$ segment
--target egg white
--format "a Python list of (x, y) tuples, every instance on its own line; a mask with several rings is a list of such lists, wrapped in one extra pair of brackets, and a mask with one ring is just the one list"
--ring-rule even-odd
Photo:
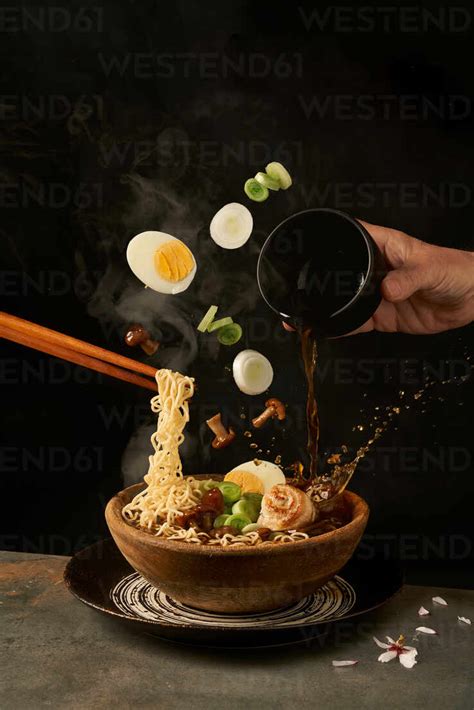
[(263, 393), (269, 388), (273, 380), (273, 369), (269, 360), (264, 355), (254, 350), (248, 349), (240, 352), (235, 358), (233, 362), (233, 377), (239, 389), (244, 393), (253, 396)]
[(210, 234), (215, 243), (221, 247), (227, 249), (237, 249), (243, 246), (247, 242), (251, 235), (253, 228), (253, 219), (251, 214), (247, 207), (238, 203), (229, 203), (222, 207), (214, 216), (210, 225)]
[(154, 256), (157, 249), (163, 244), (170, 241), (181, 241), (166, 233), (157, 231), (145, 231), (132, 238), (127, 247), (126, 257), (131, 270), (140, 281), (150, 288), (158, 292), (165, 294), (177, 294), (187, 289), (194, 278), (197, 268), (196, 262), (192, 254), (194, 266), (190, 273), (183, 279), (176, 282), (172, 282), (162, 278), (155, 269), (154, 260)]
[(281, 469), (275, 464), (267, 461), (259, 460), (259, 464), (256, 464), (254, 460), (240, 464), (233, 469), (232, 472), (239, 470), (251, 473), (258, 477), (262, 482), (264, 489), (264, 493), (267, 493), (274, 485), (286, 483), (285, 475)]

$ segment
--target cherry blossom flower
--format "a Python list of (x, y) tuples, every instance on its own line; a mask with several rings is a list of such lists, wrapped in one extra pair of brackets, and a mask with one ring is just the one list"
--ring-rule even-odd
[(381, 642), (375, 637), (373, 637), (374, 642), (381, 648), (386, 650), (378, 657), (378, 661), (383, 663), (388, 662), (394, 659), (398, 656), (400, 663), (406, 668), (412, 668), (417, 662), (416, 657), (418, 654), (418, 650), (413, 647), (404, 645), (405, 638), (401, 634), (396, 642), (391, 637), (387, 636), (388, 644)]

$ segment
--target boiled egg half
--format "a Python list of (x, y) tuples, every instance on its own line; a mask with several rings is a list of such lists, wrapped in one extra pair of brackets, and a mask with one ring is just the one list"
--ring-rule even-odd
[(151, 289), (164, 294), (177, 294), (187, 289), (193, 280), (197, 268), (195, 259), (190, 249), (180, 240), (166, 233), (157, 231), (145, 231), (135, 236), (128, 244), (126, 256), (129, 265), (136, 277)]
[(260, 480), (263, 486), (263, 493), (267, 493), (274, 485), (286, 483), (285, 475), (281, 469), (276, 464), (266, 461), (256, 459), (251, 461), (245, 462), (236, 467), (226, 475), (224, 480), (233, 480), (235, 472), (251, 474)]

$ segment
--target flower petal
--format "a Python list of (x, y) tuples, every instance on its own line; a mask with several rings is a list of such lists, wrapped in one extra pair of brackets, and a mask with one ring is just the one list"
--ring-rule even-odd
[(388, 662), (397, 657), (397, 651), (392, 650), (390, 651), (386, 651), (383, 653), (378, 657), (378, 661), (383, 662), (383, 663)]
[(471, 620), (468, 618), (461, 616), (457, 616), (458, 620), (466, 624), (471, 625)]
[(437, 631), (433, 629), (428, 627), (421, 626), (416, 628), (416, 631), (422, 633), (426, 634), (435, 635), (438, 633)]
[(373, 637), (374, 642), (381, 648), (386, 649), (390, 648), (389, 647), (389, 644), (384, 643), (380, 641), (375, 637)]
[(423, 606), (422, 605), (418, 611), (418, 615), (421, 616), (430, 615), (430, 611), (428, 610)]
[(387, 636), (386, 635), (387, 641), (388, 641), (390, 645), (394, 645), (396, 644), (396, 640), (395, 642), (391, 637)]
[(333, 667), (343, 667), (356, 665), (359, 662), (356, 660), (340, 660), (342, 661), (333, 660), (332, 663)]
[(400, 663), (406, 668), (412, 668), (417, 662), (416, 657), (418, 652), (417, 649), (414, 649), (409, 652), (400, 654), (399, 659)]
[(432, 598), (432, 601), (437, 604), (444, 606), (447, 606), (448, 604), (442, 597), (438, 596)]

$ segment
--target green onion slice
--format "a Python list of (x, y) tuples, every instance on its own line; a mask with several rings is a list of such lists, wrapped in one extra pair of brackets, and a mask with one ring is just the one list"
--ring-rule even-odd
[(263, 172), (258, 172), (255, 176), (256, 180), (265, 187), (270, 190), (277, 191), (280, 189), (280, 181), (272, 177), (268, 174)]
[(241, 515), (237, 515), (233, 514), (235, 515), (228, 516), (225, 522), (225, 525), (234, 527), (240, 531), (252, 522), (248, 517)]
[(246, 181), (244, 185), (244, 190), (247, 196), (252, 200), (258, 202), (263, 202), (268, 198), (269, 194), (268, 188), (263, 185), (254, 178), (251, 178)]
[(223, 481), (218, 483), (216, 487), (220, 490), (223, 496), (225, 505), (227, 506), (231, 506), (239, 500), (242, 494), (240, 486), (239, 486), (231, 481)]
[(260, 512), (260, 504), (257, 505), (253, 502), (249, 500), (241, 499), (234, 504), (232, 508), (232, 512), (234, 515), (238, 515), (246, 517), (253, 523), (257, 522)]
[(260, 507), (261, 506), (262, 498), (263, 498), (262, 494), (252, 492), (248, 492), (243, 494), (243, 498), (249, 500), (253, 502)]
[(210, 333), (214, 331), (229, 325), (233, 323), (233, 321), (231, 317), (224, 317), (224, 318), (214, 321), (209, 325), (207, 330)]
[(206, 492), (214, 488), (217, 488), (220, 482), (215, 480), (210, 479), (206, 479), (204, 480), (199, 482), (199, 486), (202, 491)]
[(206, 313), (197, 327), (197, 330), (204, 333), (212, 323), (219, 307), (215, 305), (211, 305)]
[(232, 323), (221, 328), (218, 332), (217, 337), (219, 342), (223, 345), (230, 346), (235, 344), (241, 339), (242, 335), (242, 329), (240, 325), (236, 323)]
[(221, 527), (225, 525), (227, 520), (230, 516), (224, 513), (224, 514), (218, 516), (215, 520), (213, 525), (215, 529)]
[(277, 162), (270, 162), (266, 167), (266, 173), (272, 178), (279, 181), (281, 189), (285, 190), (289, 188), (292, 184), (292, 179), (290, 175), (286, 169), (281, 163)]

